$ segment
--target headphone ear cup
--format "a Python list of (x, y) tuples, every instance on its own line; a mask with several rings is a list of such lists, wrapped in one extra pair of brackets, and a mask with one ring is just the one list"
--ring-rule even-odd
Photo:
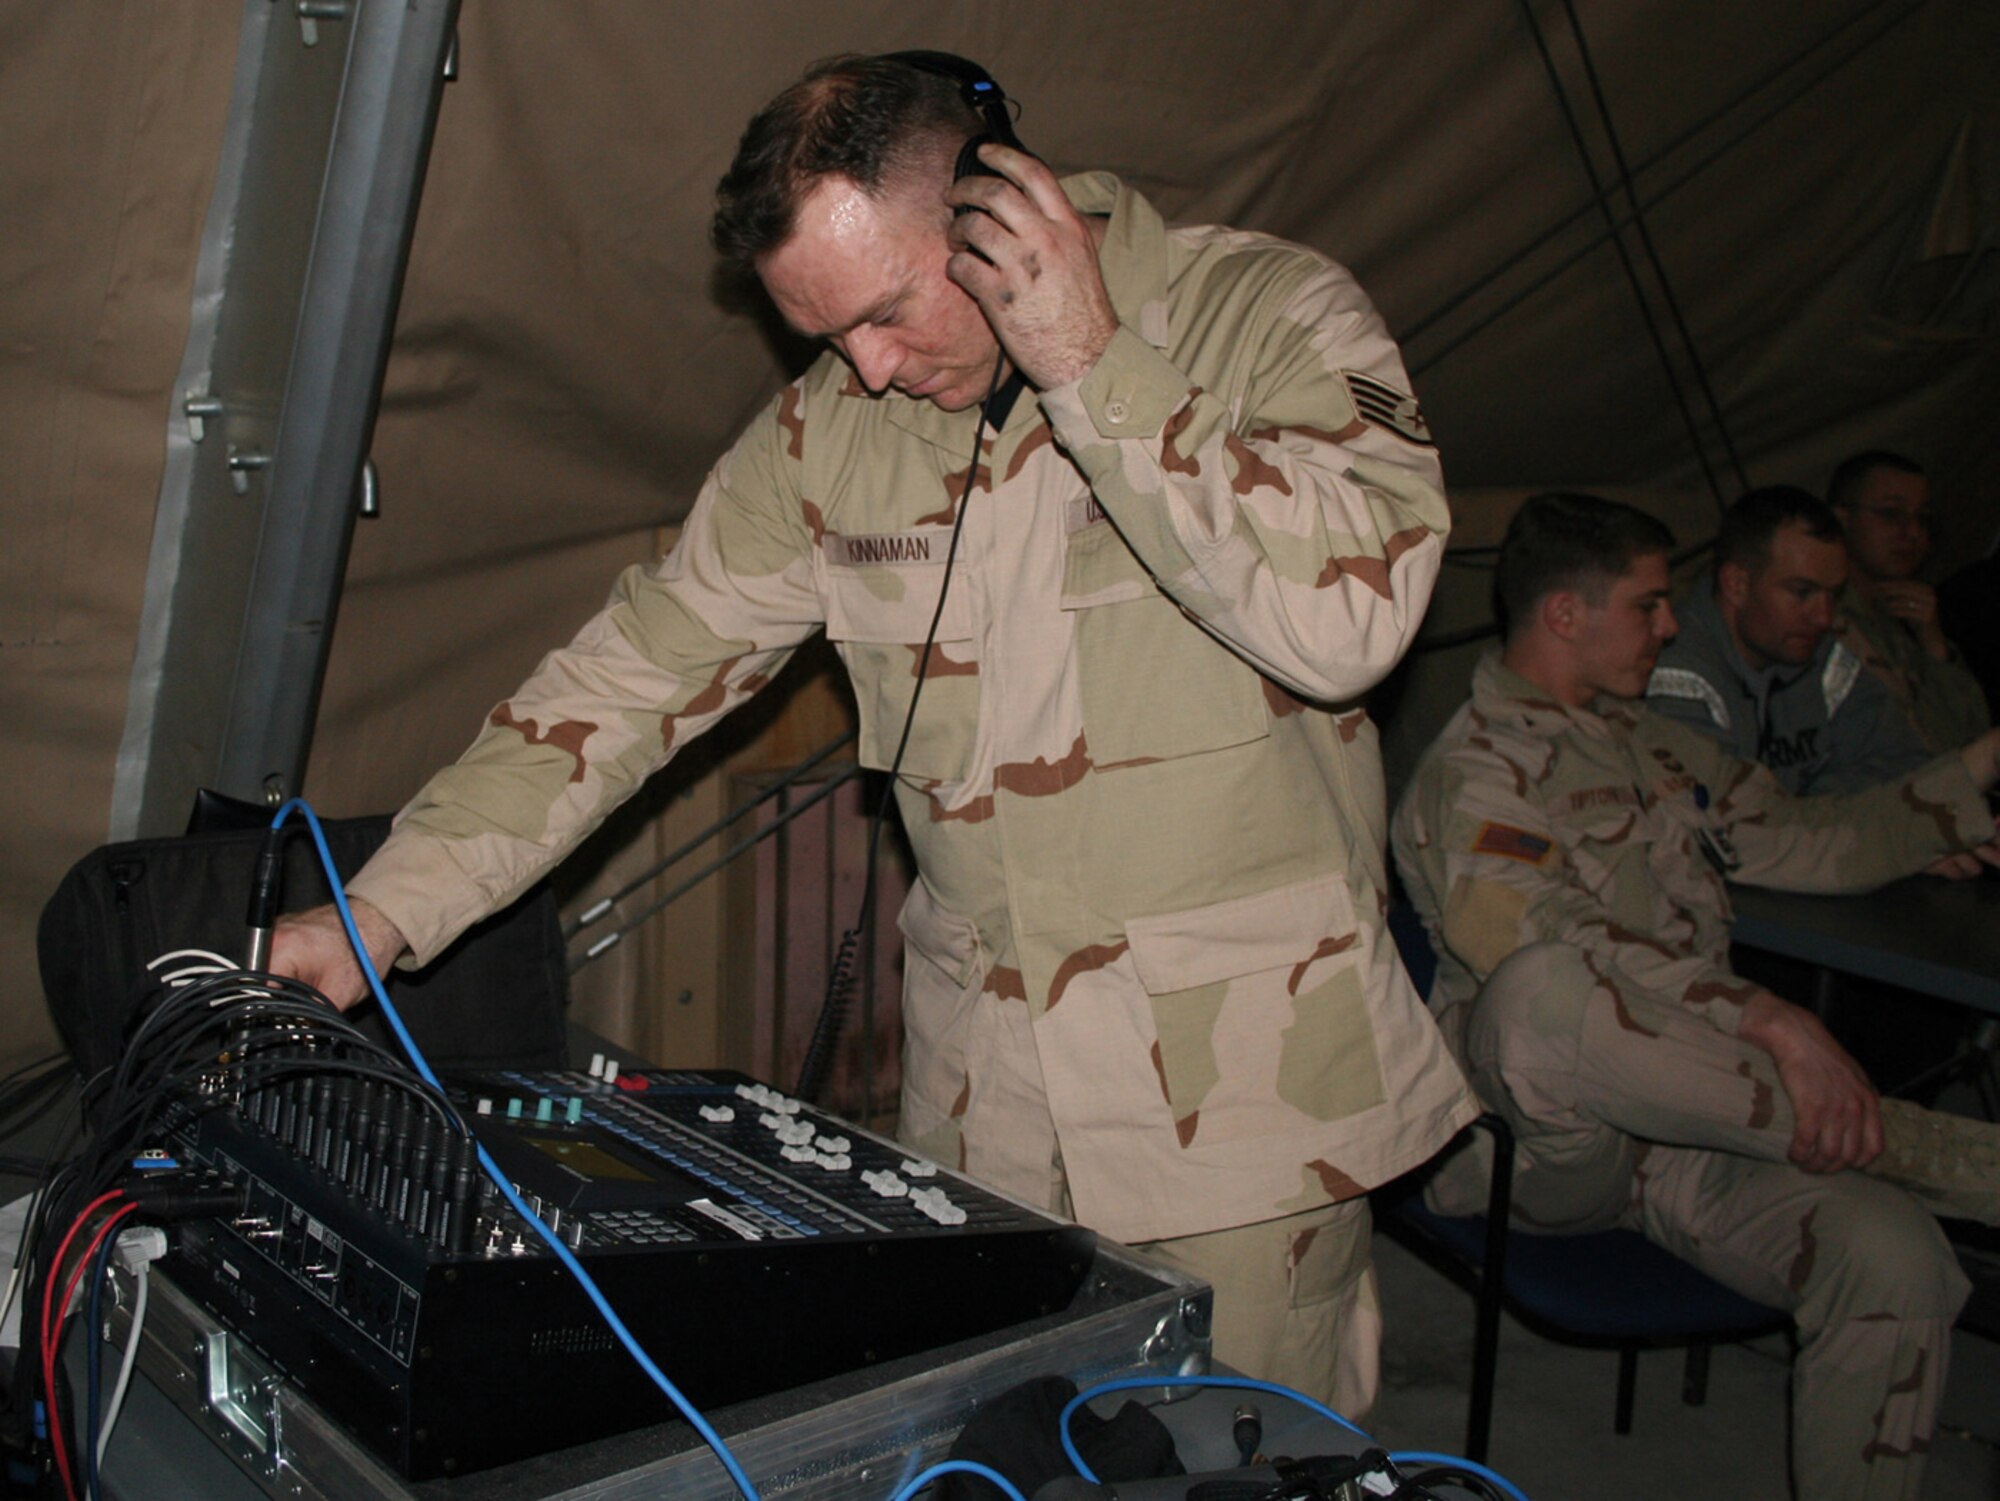
[(970, 175), (997, 175), (978, 161), (977, 150), (981, 145), (993, 142), (1032, 155), (1016, 136), (1003, 89), (981, 66), (960, 56), (933, 51), (917, 50), (883, 54), (881, 59), (951, 79), (959, 85), (962, 99), (986, 123), (986, 131), (970, 139), (960, 153), (955, 165), (954, 180)]
[[(980, 175), (996, 177), (1000, 175), (982, 161), (977, 153), (983, 145), (997, 142), (997, 137), (990, 133), (982, 133), (968, 139), (958, 155), (954, 169), (954, 181), (961, 180), (969, 176)], [(956, 211), (962, 213), (972, 211), (965, 206)]]
[(1028, 154), (1015, 132), (1004, 98), (988, 100), (984, 113), (988, 128), (981, 141), (989, 140)]

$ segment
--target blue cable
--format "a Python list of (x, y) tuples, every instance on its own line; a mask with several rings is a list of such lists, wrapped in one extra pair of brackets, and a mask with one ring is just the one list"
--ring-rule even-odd
[(1474, 1474), (1494, 1485), (1517, 1501), (1528, 1501), (1524, 1493), (1509, 1480), (1481, 1464), (1461, 1457), (1422, 1451), (1404, 1451), (1389, 1454), (1391, 1461), (1399, 1465), (1438, 1464)]
[(945, 1460), (922, 1471), (902, 1487), (891, 1501), (905, 1501), (934, 1480), (950, 1473), (972, 1474), (988, 1480), (1004, 1492), (1013, 1501), (1027, 1501), (1021, 1491), (1003, 1475), (988, 1466), (976, 1462), (960, 1460)]
[[(606, 1324), (644, 1372), (684, 1416), (717, 1457), (747, 1501), (760, 1501), (760, 1495), (720, 1435), (657, 1366), (568, 1247), (532, 1212), (481, 1143), (475, 1143), (479, 1163), (513, 1209), (533, 1228), (598, 1309)], [(337, 869), (316, 814), (302, 799), (294, 798), (281, 805), (270, 827), (280, 828), (294, 809), (305, 817), (333, 894), (333, 900), (361, 970), (415, 1071), (442, 1096), (442, 1085), (408, 1032), (373, 965), (356, 926)]]
[[(1248, 1390), (1276, 1395), (1303, 1406), (1374, 1446), (1377, 1442), (1366, 1431), (1326, 1405), (1303, 1393), (1280, 1384), (1244, 1377), (1157, 1375), (1111, 1380), (1086, 1389), (1065, 1405), (1059, 1417), (1059, 1435), (1064, 1451), (1081, 1477), (1095, 1484), (1098, 1480), (1076, 1447), (1069, 1429), (1074, 1411), (1096, 1397), (1110, 1392), (1178, 1386)], [(1480, 1464), (1456, 1457), (1419, 1452), (1389, 1454), (1392, 1463), (1439, 1463), (1461, 1468), (1493, 1483), (1516, 1501), (1528, 1501), (1525, 1495), (1508, 1480)]]
[[(479, 1163), (518, 1215), (532, 1226), (589, 1297), (609, 1327), (643, 1371), (686, 1418), (717, 1457), (747, 1501), (760, 1501), (760, 1495), (722, 1438), (656, 1365), (567, 1246), (532, 1212), (485, 1149), (475, 1142)], [(445, 1090), (410, 1034), (375, 970), (355, 924), (336, 865), (315, 812), (301, 799), (293, 798), (280, 807), (270, 827), (279, 829), (295, 809), (305, 818), (333, 894), (333, 900), (364, 977), (416, 1072), (441, 1096)], [(1290, 1388), (1249, 1378), (1156, 1376), (1119, 1379), (1089, 1388), (1065, 1406), (1059, 1418), (1059, 1434), (1066, 1453), (1081, 1476), (1094, 1483), (1097, 1479), (1075, 1447), (1069, 1431), (1071, 1415), (1077, 1407), (1097, 1396), (1114, 1391), (1179, 1386), (1217, 1387), (1261, 1391), (1294, 1400), (1372, 1444), (1371, 1435), (1324, 1404)], [(903, 1501), (947, 1473), (973, 1473), (997, 1485), (1012, 1501), (1026, 1501), (1019, 1489), (992, 1468), (969, 1461), (946, 1460), (921, 1472), (898, 1491), (892, 1501)], [(1503, 1477), (1469, 1460), (1415, 1452), (1389, 1456), (1393, 1462), (1444, 1463), (1482, 1476), (1519, 1501), (1528, 1501), (1524, 1494)]]

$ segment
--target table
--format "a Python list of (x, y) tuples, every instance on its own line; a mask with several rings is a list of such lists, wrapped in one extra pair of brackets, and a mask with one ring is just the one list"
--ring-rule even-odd
[(1991, 872), (1974, 880), (1954, 881), (1916, 875), (1867, 894), (1834, 896), (1732, 886), (1736, 916), (1733, 936), (1739, 944), (1806, 961), (1826, 970), (1889, 983), (2000, 1017), (2000, 877)]

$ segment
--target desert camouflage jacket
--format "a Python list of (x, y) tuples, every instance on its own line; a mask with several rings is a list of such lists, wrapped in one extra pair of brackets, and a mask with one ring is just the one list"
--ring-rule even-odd
[(1807, 664), (1751, 669), (1731, 637), (1715, 599), (1712, 570), (1697, 577), (1687, 598), (1675, 607), (1681, 629), (1662, 653), (1647, 688), (1648, 705), (1655, 712), (1693, 726), (1736, 755), (1764, 763), (1788, 792), (1801, 795), (1855, 792), (1907, 774), (1932, 758), (1910, 717), (1880, 677), (1865, 670), (1863, 660), (1829, 632)]
[(1601, 697), (1590, 709), (1567, 708), (1503, 666), (1495, 652), (1476, 668), (1472, 696), (1426, 753), (1397, 808), (1393, 833), (1397, 866), (1439, 952), (1439, 972), (1431, 1003), (1441, 1014), (1472, 998), (1492, 968), (1518, 947), (1547, 939), (1574, 945), (1615, 982), (1678, 1000), (1733, 1035), (1751, 988), (1727, 968), (1732, 908), (1724, 879), (1802, 891), (1846, 892), (1869, 889), (1990, 836), (1992, 820), (1957, 754), (1946, 755), (1895, 781), (1852, 796), (1792, 797), (1760, 766), (1636, 702)]
[(1909, 630), (1850, 585), (1842, 594), (1833, 634), (1880, 681), (1906, 712), (1928, 748), (1936, 754), (1965, 745), (1988, 729), (1990, 717), (1983, 689), (1955, 649), (1947, 661), (1933, 660)]
[[(1472, 1112), (1469, 1095), (1382, 935), (1386, 810), (1375, 729), (1355, 699), (1389, 670), (1418, 631), (1449, 525), (1438, 466), (1392, 341), (1346, 272), (1297, 246), (1223, 229), (1168, 229), (1144, 200), (1102, 174), (1065, 184), (1081, 209), (1111, 216), (1101, 261), (1123, 327), (1081, 382), (1022, 402), (983, 447), (897, 791), (921, 876), (906, 908), (904, 1137), (1002, 1187), (1045, 1201), (1058, 1152), (1077, 1217), (1127, 1241), (1194, 1233), (1344, 1199), (1425, 1159)], [(768, 680), (798, 642), (823, 625), (844, 659), (860, 706), (862, 760), (887, 767), (909, 708), (971, 454), (976, 414), (864, 391), (831, 355), (785, 389), (714, 469), (671, 556), (622, 578), (607, 609), (502, 705), (464, 759), (429, 782), (354, 887), (399, 923), (420, 959), (525, 886), (671, 755)]]

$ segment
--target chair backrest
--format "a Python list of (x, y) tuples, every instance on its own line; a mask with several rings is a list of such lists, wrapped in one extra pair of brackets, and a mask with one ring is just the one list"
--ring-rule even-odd
[(1436, 975), (1437, 957), (1422, 922), (1413, 905), (1404, 900), (1389, 906), (1386, 920), (1404, 966), (1418, 994), (1428, 999)]

